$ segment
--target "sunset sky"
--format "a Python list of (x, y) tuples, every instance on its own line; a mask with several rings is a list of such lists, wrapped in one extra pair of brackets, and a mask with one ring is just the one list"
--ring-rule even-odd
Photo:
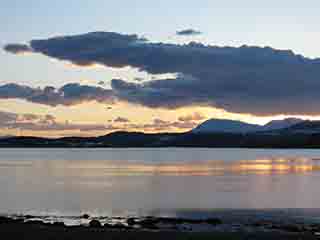
[(210, 0), (188, 1), (146, 1), (107, 1), (99, 0), (83, 1), (75, 0), (35, 1), (2, 0), (0, 10), (0, 65), (0, 135), (29, 135), (55, 137), (64, 136), (94, 136), (120, 130), (154, 132), (176, 132), (187, 131), (209, 118), (224, 118), (262, 124), (274, 119), (280, 119), (291, 116), (315, 119), (320, 118), (320, 73), (319, 20), (320, 2), (311, 0), (303, 1), (276, 0), (262, 1), (220, 1)]

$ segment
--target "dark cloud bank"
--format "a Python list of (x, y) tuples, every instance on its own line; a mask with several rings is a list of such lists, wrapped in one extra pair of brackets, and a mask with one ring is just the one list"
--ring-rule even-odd
[(129, 35), (107, 32), (96, 32), (80, 35), (59, 37), (42, 40), (31, 40), (30, 46), (15, 44), (6, 45), (5, 50), (12, 53), (19, 53), (26, 51), (43, 54), (56, 59), (68, 61), (81, 66), (99, 64), (118, 68), (128, 66), (134, 67), (152, 74), (178, 73), (177, 77), (170, 79), (161, 79), (140, 83), (132, 83), (122, 79), (112, 79), (112, 90), (97, 87), (83, 86), (75, 84), (67, 85), (59, 89), (48, 88), (44, 89), (35, 89), (24, 86), (10, 84), (0, 87), (0, 98), (21, 98), (31, 101), (55, 106), (60, 104), (69, 105), (85, 101), (111, 102), (116, 99), (155, 108), (164, 108), (173, 109), (186, 106), (211, 106), (221, 108), (231, 112), (248, 113), (259, 115), (288, 114), (301, 114), (314, 115), (319, 113), (320, 96), (317, 91), (320, 87), (320, 59), (309, 59), (288, 50), (278, 50), (267, 47), (263, 48), (244, 46), (238, 48), (209, 46), (193, 42), (183, 45), (156, 43), (152, 43), (135, 35)]

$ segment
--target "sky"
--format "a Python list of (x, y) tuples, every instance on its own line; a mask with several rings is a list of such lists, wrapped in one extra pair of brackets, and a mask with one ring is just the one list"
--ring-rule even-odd
[(202, 0), (196, 1), (164, 0), (160, 2), (143, 0), (137, 1), (120, 0), (113, 2), (99, 0), (85, 1), (31, 1), (2, 0), (0, 11), (0, 65), (0, 135), (29, 135), (55, 137), (62, 136), (94, 136), (120, 130), (154, 132), (183, 132), (210, 118), (225, 118), (263, 124), (271, 120), (294, 116), (318, 120), (320, 112), (317, 107), (320, 99), (317, 92), (320, 61), (320, 50), (318, 43), (320, 38), (318, 10), (320, 6), (320, 1), (250, 1), (226, 1)]

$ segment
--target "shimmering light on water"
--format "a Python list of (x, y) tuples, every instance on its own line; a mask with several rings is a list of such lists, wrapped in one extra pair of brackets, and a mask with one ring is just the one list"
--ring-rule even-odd
[(179, 212), (196, 210), (204, 212), (219, 208), (224, 209), (307, 208), (320, 208), (320, 191), (318, 186), (320, 181), (320, 151), (312, 150), (259, 150), (235, 149), (82, 149), (0, 149), (0, 213), (39, 213), (69, 215), (80, 215), (84, 212), (102, 216), (114, 216), (168, 214), (175, 215)]

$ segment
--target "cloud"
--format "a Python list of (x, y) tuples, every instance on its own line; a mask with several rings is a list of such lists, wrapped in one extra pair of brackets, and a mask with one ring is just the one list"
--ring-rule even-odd
[(64, 105), (68, 106), (78, 104), (83, 102), (94, 101), (105, 103), (113, 103), (114, 99), (113, 92), (110, 90), (99, 87), (90, 86), (77, 84), (78, 83), (70, 83), (72, 84), (67, 84), (58, 89), (48, 86), (42, 89), (38, 88), (33, 88), (26, 86), (15, 84), (8, 84), (0, 86), (0, 99), (10, 99), (17, 98), (26, 100), (31, 102), (43, 104), (53, 106)]
[(17, 114), (13, 113), (6, 112), (0, 111), (0, 126), (6, 126), (6, 125), (16, 121), (18, 116)]
[[(22, 114), (24, 115), (20, 115), (20, 120), (23, 121), (34, 121), (39, 119), (39, 116), (35, 114)], [(51, 119), (52, 117), (54, 121), (55, 119), (54, 117), (50, 115), (46, 115), (47, 116), (43, 119), (45, 120), (50, 116)]]
[(186, 29), (184, 30), (178, 31), (177, 30), (176, 35), (181, 36), (190, 36), (201, 35), (202, 33), (203, 32), (192, 29)]
[(27, 45), (23, 44), (9, 44), (5, 46), (4, 49), (6, 51), (13, 54), (20, 54), (31, 53), (33, 51), (31, 47)]
[(204, 115), (198, 112), (195, 112), (195, 113), (179, 117), (178, 120), (182, 122), (187, 122), (198, 121), (205, 120), (207, 117)]
[(166, 131), (178, 129), (183, 130), (188, 130), (193, 128), (197, 126), (197, 124), (193, 122), (178, 122), (174, 121), (174, 122), (163, 120), (158, 118), (154, 118), (152, 123), (148, 124), (141, 125), (139, 126), (135, 126), (135, 128), (140, 128), (152, 131)]
[(33, 131), (37, 132), (38, 131), (94, 131), (106, 131), (119, 129), (114, 126), (101, 124), (85, 124), (71, 123), (67, 121), (63, 123), (57, 122), (55, 117), (52, 115), (47, 115), (25, 114), (18, 114), (4, 111), (0, 111), (0, 129), (16, 129)]
[(154, 124), (157, 125), (165, 125), (170, 124), (170, 122), (157, 118), (156, 117), (153, 121)]
[[(129, 119), (119, 117), (112, 122), (117, 123), (117, 124), (93, 124), (71, 123), (68, 121), (62, 122), (58, 122), (53, 115), (21, 114), (12, 113), (10, 112), (0, 111), (0, 129), (28, 131), (35, 132), (64, 132), (66, 131), (71, 132), (75, 135), (80, 134), (91, 132), (101, 132), (106, 133), (112, 131), (120, 131), (118, 130), (129, 131), (135, 130), (142, 131), (149, 131), (156, 132), (183, 130), (189, 130), (197, 125), (195, 122), (189, 122), (167, 121), (157, 118), (153, 119), (152, 123), (140, 124), (130, 123)], [(122, 125), (117, 125), (120, 123)]]
[(197, 126), (198, 125), (194, 122), (188, 122), (168, 121), (159, 118), (155, 118), (149, 123), (142, 124), (130, 123), (131, 122), (124, 123), (120, 126), (116, 125), (110, 125), (117, 129), (114, 130), (132, 131), (136, 131), (153, 132), (165, 132), (181, 130), (186, 131), (191, 129)]
[[(97, 64), (119, 68), (129, 66), (154, 74), (179, 73), (177, 77), (168, 79), (156, 79), (140, 83), (133, 83), (123, 79), (114, 79), (111, 84), (112, 90), (90, 88), (86, 87), (79, 91), (80, 86), (71, 86), (71, 89), (79, 89), (66, 97), (61, 93), (69, 90), (64, 88), (53, 91), (49, 87), (46, 91), (26, 87), (16, 88), (22, 94), (10, 93), (16, 96), (30, 101), (53, 105), (63, 104), (68, 105), (74, 104), (78, 101), (87, 101), (96, 100), (100, 102), (105, 102), (115, 98), (121, 101), (125, 101), (154, 108), (165, 108), (172, 109), (189, 106), (208, 106), (225, 109), (227, 111), (237, 113), (248, 113), (256, 115), (271, 115), (278, 114), (297, 115), (319, 115), (320, 96), (318, 92), (320, 85), (320, 59), (311, 59), (295, 54), (289, 50), (278, 50), (268, 47), (255, 47), (251, 46), (233, 47), (221, 47), (205, 45), (193, 42), (184, 45), (157, 43), (153, 43), (134, 35), (106, 32), (95, 32), (81, 35), (65, 36), (41, 40), (32, 40), (29, 47), (34, 52), (82, 66)], [(6, 96), (6, 91), (2, 91), (0, 86), (0, 97)], [(97, 90), (99, 98), (94, 94)]]
[(130, 122), (130, 120), (126, 118), (120, 117), (117, 118), (113, 120), (115, 121), (112, 122), (121, 123), (126, 123)]
[(139, 77), (135, 77), (134, 80), (138, 82), (140, 82), (144, 81), (144, 78)]

